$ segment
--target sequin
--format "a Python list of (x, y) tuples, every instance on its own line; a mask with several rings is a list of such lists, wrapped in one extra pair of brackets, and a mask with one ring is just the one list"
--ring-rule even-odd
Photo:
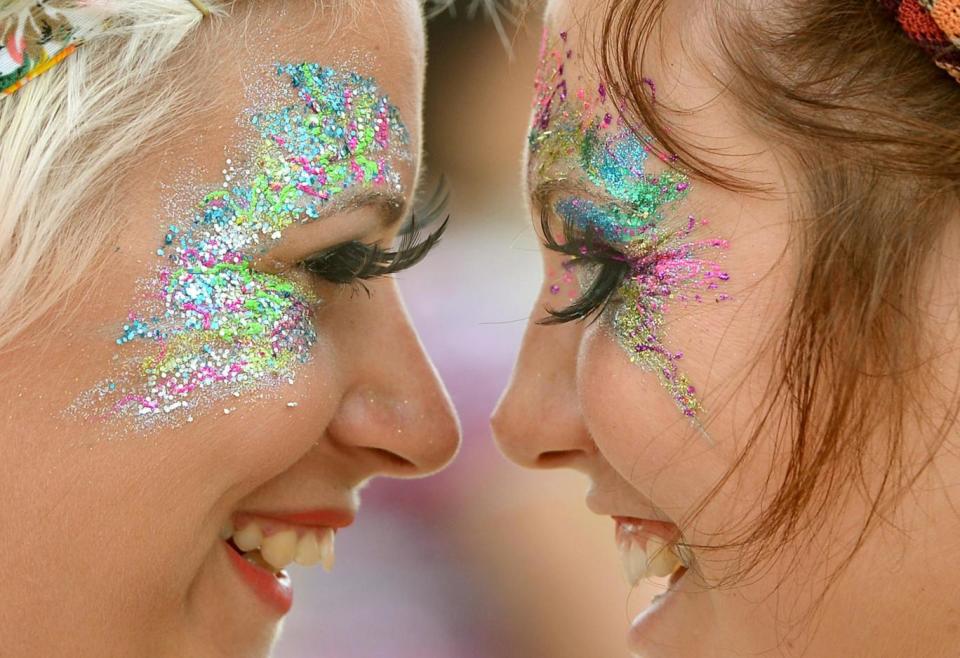
[[(274, 70), (275, 97), (287, 99), (277, 106), (256, 108), (246, 113), (256, 137), (225, 162), (222, 182), (202, 193), (194, 208), (165, 227), (157, 254), (163, 259), (152, 278), (145, 281), (146, 301), (130, 313), (114, 343), (131, 354), (121, 353), (122, 372), (83, 395), (75, 405), (99, 419), (135, 418), (143, 424), (191, 422), (200, 407), (212, 407), (215, 400), (292, 382), (299, 366), (307, 362), (317, 337), (312, 316), (320, 301), (311, 291), (287, 276), (260, 271), (252, 264), (294, 224), (312, 221), (347, 192), (379, 187), (402, 188), (396, 162), (409, 159), (407, 132), (395, 108), (371, 78), (310, 63), (277, 65)], [(223, 415), (235, 408), (223, 407)]]
[[(695, 387), (679, 366), (684, 354), (667, 346), (666, 317), (673, 305), (727, 300), (730, 296), (719, 288), (730, 276), (710, 254), (729, 248), (725, 239), (700, 239), (692, 235), (709, 222), (689, 216), (684, 223), (683, 206), (693, 188), (677, 157), (657, 150), (651, 137), (635, 135), (612, 109), (604, 83), (571, 91), (566, 71), (573, 54), (565, 31), (558, 42), (550, 39), (545, 31), (535, 89), (534, 119), (529, 137), (531, 176), (538, 184), (551, 183), (561, 190), (584, 189), (586, 193), (558, 193), (549, 203), (554, 214), (582, 233), (589, 233), (620, 250), (629, 263), (629, 273), (619, 287), (617, 308), (610, 315), (614, 334), (632, 362), (653, 373), (684, 415), (695, 420), (703, 408)], [(663, 164), (658, 173), (648, 172), (651, 155)], [(645, 81), (653, 98), (657, 88), (652, 80)]]

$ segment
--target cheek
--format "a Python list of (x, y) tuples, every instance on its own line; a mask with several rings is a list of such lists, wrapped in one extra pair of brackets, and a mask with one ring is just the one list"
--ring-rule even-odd
[(197, 427), (182, 428), (176, 432), (183, 449), (191, 451), (191, 462), (195, 465), (193, 485), (209, 489), (216, 498), (227, 495), (235, 500), (283, 472), (297, 461), (319, 441), (336, 411), (341, 385), (332, 341), (320, 322), (317, 327), (317, 335), (309, 360), (302, 367), (296, 376), (258, 394), (227, 398), (208, 415), (196, 421)]
[(662, 389), (655, 375), (632, 363), (607, 322), (601, 320), (585, 332), (579, 356), (577, 386), (585, 422), (598, 448), (610, 464), (639, 492), (669, 514), (690, 508), (720, 473), (723, 464), (715, 447), (710, 445), (689, 420), (680, 413), (670, 396)]
[[(129, 592), (151, 592), (133, 607), (141, 613), (175, 605), (209, 551), (210, 543), (202, 540), (236, 501), (296, 463), (315, 444), (337, 409), (339, 378), (335, 348), (321, 308), (310, 358), (293, 382), (283, 381), (275, 389), (219, 400), (215, 408), (178, 427), (120, 434), (107, 431), (102, 423), (82, 415), (63, 413), (79, 386), (108, 372), (114, 347), (107, 338), (112, 325), (102, 319), (116, 317), (139, 277), (120, 267), (113, 287), (100, 285), (95, 293), (68, 296), (68, 307), (84, 309), (83, 316), (74, 316), (69, 329), (41, 346), (27, 345), (12, 364), (8, 359), (2, 373), (16, 380), (16, 394), (0, 406), (0, 414), (25, 431), (17, 436), (0, 436), (0, 447), (14, 469), (4, 471), (8, 497), (3, 524), (22, 529), (22, 536), (35, 538), (30, 543), (30, 565), (23, 564), (23, 573), (44, 574), (45, 583), (36, 590), (61, 592), (60, 582), (78, 591), (111, 590), (122, 603)], [(64, 553), (62, 541), (68, 541), (71, 548)], [(50, 511), (37, 516), (37, 508)], [(63, 592), (64, 602), (73, 594)]]
[(544, 273), (540, 299), (548, 308), (561, 309), (571, 304), (581, 295), (582, 290), (577, 273), (577, 269), (569, 258), (557, 253), (548, 253), (544, 259)]
[[(712, 330), (718, 322), (705, 318), (697, 322), (687, 316), (671, 324), (670, 336), (683, 344), (685, 370), (692, 381), (700, 382), (706, 411), (702, 428), (683, 415), (656, 374), (633, 362), (606, 317), (585, 330), (578, 357), (577, 386), (584, 420), (599, 450), (615, 470), (641, 494), (677, 522), (694, 510), (735, 463), (752, 426), (769, 372), (768, 364), (761, 362), (745, 381), (742, 363), (728, 334)], [(770, 452), (772, 443), (763, 436), (749, 459), (734, 469), (730, 478), (685, 531), (690, 542), (721, 543), (736, 526), (755, 512), (765, 477), (772, 467)], [(735, 332), (737, 324), (728, 318), (725, 325)]]

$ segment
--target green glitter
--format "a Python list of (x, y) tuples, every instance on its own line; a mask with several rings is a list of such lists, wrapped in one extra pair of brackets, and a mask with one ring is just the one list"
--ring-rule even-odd
[[(533, 125), (529, 137), (531, 177), (539, 183), (557, 184), (560, 189), (581, 188), (590, 192), (570, 193), (546, 201), (556, 215), (577, 232), (611, 246), (629, 265), (628, 274), (619, 286), (612, 323), (613, 332), (632, 362), (653, 373), (684, 415), (693, 419), (704, 410), (689, 379), (677, 366), (684, 354), (667, 349), (664, 339), (665, 315), (673, 303), (701, 302), (708, 294), (720, 302), (729, 296), (712, 292), (730, 277), (715, 262), (701, 256), (707, 250), (728, 248), (724, 240), (690, 240), (698, 221), (689, 216), (684, 227), (676, 224), (684, 215), (679, 212), (691, 186), (688, 177), (676, 168), (676, 158), (656, 151), (651, 136), (638, 137), (623, 121), (604, 111), (608, 101), (604, 84), (597, 85), (595, 95), (582, 88), (571, 95), (564, 75), (572, 52), (565, 43), (550, 45), (545, 32), (537, 81)], [(647, 172), (647, 162), (652, 153), (666, 166), (656, 175)], [(590, 262), (590, 253), (572, 261)], [(654, 82), (646, 81), (655, 98)], [(567, 33), (561, 33), (561, 41), (566, 42)]]
[(277, 91), (288, 94), (290, 102), (246, 114), (257, 137), (250, 140), (237, 168), (228, 160), (221, 187), (204, 191), (194, 209), (164, 230), (158, 254), (165, 262), (147, 283), (149, 304), (142, 315), (131, 311), (115, 344), (119, 347), (141, 342), (147, 348), (125, 363), (125, 374), (98, 386), (77, 401), (105, 419), (123, 413), (152, 423), (176, 412), (183, 418), (200, 402), (292, 380), (297, 365), (307, 362), (317, 337), (311, 318), (318, 299), (309, 289), (282, 275), (256, 271), (254, 258), (270, 249), (291, 225), (313, 221), (348, 191), (387, 187), (391, 197), (403, 190), (396, 164), (411, 157), (406, 148), (409, 138), (397, 111), (371, 78), (310, 63), (277, 65), (274, 69)]

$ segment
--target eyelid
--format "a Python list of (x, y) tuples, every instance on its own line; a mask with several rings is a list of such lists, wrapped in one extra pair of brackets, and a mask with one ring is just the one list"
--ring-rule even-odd
[(321, 220), (289, 226), (279, 235), (275, 234), (264, 252), (255, 257), (255, 266), (273, 271), (278, 270), (282, 271), (295, 268), (299, 262), (313, 254), (337, 248), (337, 246), (373, 232), (374, 228), (380, 226), (379, 218), (370, 207), (354, 209), (342, 214), (330, 216)]
[(560, 310), (547, 307), (548, 317), (538, 322), (545, 325), (559, 324), (577, 320), (599, 317), (603, 312), (615, 299), (620, 286), (628, 277), (632, 270), (630, 259), (605, 242), (596, 238), (582, 238), (580, 232), (562, 217), (557, 217), (563, 224), (564, 240), (562, 244), (555, 241), (552, 234), (548, 234), (551, 215), (555, 216), (550, 208), (541, 209), (541, 223), (545, 248), (570, 256), (575, 263), (579, 261), (588, 261), (599, 268), (587, 290), (581, 292), (580, 296), (570, 304)]

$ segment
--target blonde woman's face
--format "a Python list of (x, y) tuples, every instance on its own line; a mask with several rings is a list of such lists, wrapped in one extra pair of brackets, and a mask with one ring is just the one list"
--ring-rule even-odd
[[(765, 571), (733, 586), (716, 587), (742, 563), (737, 547), (706, 552), (697, 546), (725, 546), (755, 519), (776, 489), (785, 460), (772, 436), (761, 436), (750, 459), (739, 466), (702, 511), (697, 507), (735, 464), (759, 412), (766, 410), (765, 388), (777, 371), (769, 350), (791, 297), (797, 265), (790, 241), (791, 202), (804, 192), (776, 147), (756, 135), (724, 86), (725, 67), (712, 49), (718, 20), (702, 3), (669, 2), (644, 55), (645, 90), (678, 137), (706, 161), (755, 183), (765, 193), (736, 193), (683, 173), (683, 163), (622, 123), (594, 58), (607, 4), (558, 0), (549, 4), (527, 152), (527, 182), (533, 227), (543, 241), (544, 280), (512, 379), (492, 422), (501, 448), (513, 460), (530, 468), (572, 467), (591, 478), (587, 504), (597, 514), (611, 517), (629, 581), (640, 586), (649, 576), (666, 595), (633, 622), (629, 646), (643, 657), (790, 655), (909, 655), (918, 629), (947, 621), (903, 615), (903, 598), (918, 595), (930, 554), (920, 542), (905, 552), (902, 537), (880, 533), (867, 544), (820, 609), (810, 610), (825, 586), (824, 577), (852, 545), (865, 510), (856, 500), (834, 511), (827, 533), (807, 544), (792, 543)], [(536, 322), (570, 307), (596, 311), (595, 320), (545, 326)]]
[(6, 392), (0, 405), (4, 503), (0, 521), (9, 539), (0, 561), (4, 572), (3, 653), (51, 656), (265, 656), (293, 596), (282, 567), (291, 562), (331, 567), (335, 532), (354, 520), (361, 486), (375, 476), (415, 477), (439, 470), (456, 452), (459, 432), (450, 404), (406, 316), (395, 285), (389, 278), (365, 281), (370, 296), (341, 283), (367, 244), (389, 245), (409, 211), (419, 169), (424, 48), (420, 5), (412, 0), (385, 4), (362, 3), (355, 13), (321, 9), (311, 1), (252, 5), (249, 16), (206, 21), (197, 40), (198, 57), (175, 74), (194, 77), (207, 105), (180, 118), (173, 139), (146, 149), (116, 181), (114, 209), (125, 219), (81, 289), (69, 293), (61, 312), (69, 315), (69, 329), (50, 336), (40, 329), (19, 339), (0, 360)]

